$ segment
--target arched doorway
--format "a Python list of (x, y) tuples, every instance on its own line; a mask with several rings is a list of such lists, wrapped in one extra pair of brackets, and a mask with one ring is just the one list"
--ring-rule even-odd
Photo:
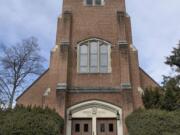
[(66, 131), (66, 135), (123, 135), (122, 115), (122, 109), (119, 107), (106, 102), (96, 100), (92, 100), (92, 101), (83, 102), (73, 106), (67, 109), (67, 116)]

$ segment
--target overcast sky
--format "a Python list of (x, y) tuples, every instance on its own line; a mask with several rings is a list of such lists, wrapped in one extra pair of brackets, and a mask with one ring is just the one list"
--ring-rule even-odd
[[(127, 12), (131, 16), (134, 46), (138, 49), (139, 53), (139, 58), (140, 66), (155, 79), (159, 84), (162, 80), (162, 75), (167, 75), (171, 73), (170, 68), (164, 64), (165, 56), (168, 56), (172, 50), (172, 46), (174, 48), (180, 39), (180, 0), (126, 0)], [(0, 42), (10, 45), (20, 41), (21, 39), (26, 38), (33, 36), (37, 37), (39, 41), (43, 55), (49, 60), (50, 49), (51, 50), (55, 44), (57, 18), (61, 13), (62, 0), (0, 0)]]

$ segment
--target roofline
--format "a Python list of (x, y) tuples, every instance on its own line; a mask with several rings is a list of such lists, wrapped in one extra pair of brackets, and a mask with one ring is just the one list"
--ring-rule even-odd
[(159, 83), (157, 82), (147, 73), (140, 67), (139, 67), (141, 71), (145, 74), (156, 84), (160, 87), (161, 87)]
[(20, 99), (32, 86), (46, 74), (49, 70), (49, 68), (43, 72), (31, 85), (27, 88), (25, 88), (27, 89), (23, 91), (16, 99), (16, 101)]

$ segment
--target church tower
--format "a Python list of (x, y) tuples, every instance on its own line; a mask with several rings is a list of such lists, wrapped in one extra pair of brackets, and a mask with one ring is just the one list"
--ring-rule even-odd
[(17, 104), (27, 105), (46, 106), (53, 108), (64, 118), (65, 122), (64, 135), (127, 135), (128, 133), (125, 124), (125, 120), (126, 116), (136, 109), (142, 106), (141, 94), (143, 93), (143, 89), (150, 86), (155, 87), (159, 85), (139, 67), (137, 51), (133, 45), (132, 41), (131, 24), (130, 18), (126, 11), (125, 0), (64, 0), (63, 2), (62, 15), (58, 18), (57, 29), (57, 38), (55, 47), (52, 49), (49, 67), (47, 71), (43, 74), (23, 93), (17, 98)]

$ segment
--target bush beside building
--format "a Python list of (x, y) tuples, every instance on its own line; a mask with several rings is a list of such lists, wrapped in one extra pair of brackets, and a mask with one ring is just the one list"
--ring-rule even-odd
[(59, 135), (63, 126), (63, 120), (55, 111), (48, 108), (43, 109), (39, 107), (26, 107), (18, 106), (13, 109), (5, 110), (0, 110), (0, 135)]
[(180, 110), (170, 112), (161, 110), (145, 110), (141, 109), (134, 112), (126, 118), (126, 123), (129, 133), (129, 135), (180, 135)]

